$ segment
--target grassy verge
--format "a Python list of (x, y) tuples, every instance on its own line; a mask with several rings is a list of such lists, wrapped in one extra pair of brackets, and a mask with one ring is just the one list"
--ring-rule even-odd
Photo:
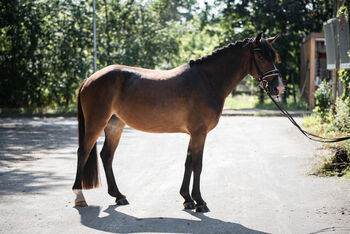
[[(29, 116), (55, 116), (60, 115), (67, 116), (71, 116), (75, 115), (76, 111), (76, 104), (71, 105), (67, 107), (52, 106), (54, 107), (30, 108), (0, 108), (0, 117), (4, 117)], [(234, 95), (234, 96), (230, 95), (225, 101), (225, 108), (238, 109), (252, 109), (254, 108), (268, 110), (275, 110), (276, 108), (270, 99), (266, 97), (263, 104), (259, 104), (259, 100), (257, 96), (244, 94)], [(292, 97), (287, 100), (287, 104), (284, 105), (287, 110), (307, 110), (307, 105), (305, 102), (299, 103), (294, 103)]]
[[(265, 99), (263, 104), (259, 104), (259, 101), (258, 96), (249, 95), (245, 94), (240, 94), (238, 95), (230, 96), (226, 98), (225, 103), (225, 108), (240, 109), (250, 109), (255, 108), (267, 110), (272, 110), (276, 109), (275, 105), (274, 104), (269, 98), (270, 97), (265, 97)], [(307, 104), (304, 102), (298, 103), (294, 103), (292, 95), (287, 99), (287, 103), (283, 106), (288, 110), (307, 110)]]
[(27, 117), (34, 116), (61, 116), (59, 115), (66, 116), (75, 116), (76, 111), (76, 107), (75, 105), (71, 105), (67, 107), (52, 107), (32, 108), (1, 108), (0, 111), (0, 117), (14, 117), (18, 116), (20, 117), (24, 117), (29, 116)]
[[(350, 179), (350, 141), (345, 141), (341, 142), (328, 144), (323, 144), (324, 151), (315, 156), (319, 157), (319, 161), (314, 169), (313, 174), (320, 176), (343, 176)], [(319, 114), (315, 114), (308, 116), (304, 117), (303, 125), (306, 129), (308, 131), (318, 135), (331, 138), (344, 136), (346, 133), (339, 131), (333, 123), (321, 118)]]

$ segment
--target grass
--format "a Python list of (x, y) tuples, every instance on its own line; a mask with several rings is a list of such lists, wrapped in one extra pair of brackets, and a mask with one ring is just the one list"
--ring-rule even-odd
[(63, 115), (67, 115), (72, 116), (70, 115), (75, 115), (76, 111), (76, 107), (75, 105), (71, 105), (67, 107), (46, 107), (26, 108), (1, 108), (0, 111), (0, 116), (7, 116), (11, 117), (16, 116), (37, 116), (35, 115), (42, 116), (40, 115), (48, 116)]
[[(349, 161), (350, 157), (350, 141), (344, 141), (342, 142), (333, 143), (327, 144), (322, 144), (324, 151), (322, 155), (316, 155), (321, 160), (315, 166), (313, 174), (320, 176), (342, 176), (346, 178), (350, 179), (350, 165)], [(344, 136), (344, 133), (342, 133), (329, 123), (321, 118), (318, 114), (315, 113), (309, 116), (305, 116), (303, 120), (303, 127), (308, 131), (314, 134), (330, 138), (339, 137)], [(336, 153), (343, 149), (345, 149), (347, 153), (348, 161), (340, 164), (336, 162)]]
[[(76, 104), (72, 104), (67, 107), (60, 107), (56, 106), (36, 108), (0, 108), (0, 116), (22, 116), (45, 115), (75, 115), (76, 111)], [(257, 96), (244, 94), (240, 94), (234, 96), (230, 95), (225, 101), (225, 108), (238, 109), (250, 109), (255, 108), (267, 110), (275, 110), (276, 108), (270, 99), (266, 97), (263, 104), (259, 104), (259, 100)], [(293, 98), (291, 97), (287, 99), (287, 104), (283, 106), (285, 106), (287, 110), (307, 110), (307, 104), (303, 102), (301, 104), (293, 102)]]
[(228, 95), (230, 96), (226, 98), (224, 106), (227, 108), (238, 109), (255, 108), (256, 104), (257, 102), (258, 104), (258, 98), (255, 96), (243, 94), (239, 94), (241, 95), (234, 95), (236, 96)]
[[(224, 106), (226, 107), (224, 108), (241, 109), (250, 109), (255, 108), (267, 110), (272, 110), (276, 109), (275, 105), (274, 104), (269, 97), (265, 97), (264, 102), (265, 103), (261, 104), (259, 102), (258, 96), (249, 95), (245, 94), (240, 94), (238, 95), (230, 96), (226, 98)], [(288, 110), (307, 110), (307, 104), (304, 102), (298, 103), (294, 103), (292, 95), (287, 99), (287, 103), (283, 106)]]

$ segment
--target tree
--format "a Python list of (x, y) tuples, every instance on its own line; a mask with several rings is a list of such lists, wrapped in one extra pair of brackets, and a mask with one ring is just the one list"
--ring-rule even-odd
[[(288, 0), (269, 1), (269, 0), (256, 1), (246, 0), (237, 3), (233, 0), (221, 0), (224, 7), (222, 11), (222, 27), (226, 30), (224, 42), (241, 38), (254, 36), (261, 31), (270, 36), (280, 33), (280, 38), (276, 41), (275, 46), (278, 50), (280, 58), (282, 63), (277, 65), (284, 79), (286, 86), (286, 96), (288, 96), (290, 87), (292, 83), (292, 77), (299, 77), (300, 51), (300, 46), (303, 37), (314, 31), (318, 32), (322, 31), (323, 23), (332, 16), (332, 5), (331, 1), (323, 0), (319, 1), (309, 0), (298, 1)], [(298, 82), (298, 78), (293, 82)]]
[[(75, 92), (80, 82), (92, 74), (92, 1), (74, 0), (44, 0), (40, 1), (18, 0), (0, 2), (0, 24), (1, 28), (0, 43), (0, 71), (2, 75), (0, 82), (0, 107), (8, 107), (12, 108), (21, 107), (68, 106), (74, 102)], [(145, 4), (131, 0), (126, 1), (110, 0), (106, 0), (97, 4), (98, 60), (99, 68), (115, 63), (154, 68), (160, 65), (165, 68), (172, 66), (173, 56), (178, 53), (179, 39), (176, 35), (174, 27), (168, 27), (167, 22), (164, 26), (159, 16), (150, 3)], [(178, 1), (181, 6), (188, 1)]]

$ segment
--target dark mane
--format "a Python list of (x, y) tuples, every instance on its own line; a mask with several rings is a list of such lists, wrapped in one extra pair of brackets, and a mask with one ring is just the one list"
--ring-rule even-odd
[[(249, 41), (253, 41), (255, 39), (253, 38), (245, 38), (247, 39), (237, 41), (233, 43), (231, 43), (223, 47), (217, 49), (213, 51), (210, 55), (206, 55), (202, 57), (195, 60), (190, 60), (189, 63), (191, 65), (197, 64), (201, 64), (206, 61), (210, 60), (218, 56), (228, 52), (236, 48), (245, 46)], [(260, 41), (259, 46), (258, 46), (262, 51), (263, 56), (267, 59), (274, 62), (279, 62), (279, 57), (277, 51), (270, 45), (266, 39), (262, 38)]]
[(237, 41), (233, 43), (231, 43), (223, 47), (217, 49), (213, 51), (210, 55), (206, 55), (202, 57), (195, 60), (190, 60), (189, 63), (191, 65), (196, 64), (200, 64), (206, 61), (228, 52), (229, 51), (230, 51), (234, 48), (242, 47), (249, 42), (250, 39), (247, 38), (247, 39)]

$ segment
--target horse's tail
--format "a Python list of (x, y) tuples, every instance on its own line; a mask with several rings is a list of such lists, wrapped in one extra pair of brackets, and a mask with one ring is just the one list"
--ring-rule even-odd
[[(83, 190), (84, 189), (91, 189), (95, 187), (98, 187), (100, 182), (98, 168), (97, 152), (96, 143), (95, 144), (89, 155), (86, 163), (83, 170), (82, 183)], [(83, 143), (85, 134), (85, 124), (84, 115), (82, 111), (80, 97), (80, 93), (82, 88), (85, 81), (83, 81), (79, 89), (77, 97), (77, 107), (78, 127), (79, 147), (79, 151), (84, 148), (83, 147)]]

